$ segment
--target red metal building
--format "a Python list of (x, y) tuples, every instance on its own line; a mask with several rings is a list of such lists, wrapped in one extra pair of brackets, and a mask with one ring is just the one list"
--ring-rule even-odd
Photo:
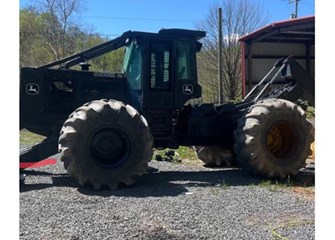
[[(264, 27), (239, 39), (242, 47), (242, 90), (243, 96), (256, 84), (258, 83), (271, 68), (276, 60), (282, 57), (286, 57), (291, 55), (295, 57), (299, 63), (311, 76), (314, 80), (315, 70), (315, 16), (308, 16), (310, 17), (305, 17), (278, 22), (275, 22)], [(276, 82), (280, 84), (280, 78)]]

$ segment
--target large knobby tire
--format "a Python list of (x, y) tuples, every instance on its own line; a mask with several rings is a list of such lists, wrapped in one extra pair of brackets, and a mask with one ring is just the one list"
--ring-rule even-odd
[(132, 107), (121, 102), (113, 100), (97, 100), (86, 104), (75, 110), (64, 123), (59, 140), (59, 149), (61, 156), (61, 160), (70, 175), (79, 182), (80, 186), (89, 185), (96, 189), (100, 189), (105, 186), (115, 190), (121, 184), (130, 185), (135, 182), (135, 176), (141, 176), (146, 170), (147, 166), (153, 155), (153, 139), (146, 120)]
[(255, 104), (248, 109), (243, 117), (238, 122), (238, 126), (234, 133), (235, 137), (234, 149), (237, 162), (244, 167), (248, 167), (254, 172), (270, 178), (275, 177), (285, 178), (287, 176), (296, 174), (298, 170), (306, 165), (306, 160), (310, 153), (310, 146), (314, 139), (314, 129), (312, 125), (306, 118), (304, 111), (297, 105), (289, 101), (281, 99), (266, 99)]
[(216, 146), (194, 146), (194, 149), (199, 159), (204, 162), (204, 166), (207, 167), (231, 167), (234, 163), (232, 154), (232, 150), (230, 149), (225, 148), (218, 145), (214, 145)]

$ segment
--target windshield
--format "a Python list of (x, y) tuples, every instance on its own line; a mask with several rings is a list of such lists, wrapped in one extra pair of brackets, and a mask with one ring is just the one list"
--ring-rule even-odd
[(142, 70), (142, 61), (141, 50), (140, 45), (138, 45), (136, 40), (134, 40), (126, 47), (126, 51), (123, 66), (123, 71), (127, 76), (129, 83), (134, 90), (141, 90)]

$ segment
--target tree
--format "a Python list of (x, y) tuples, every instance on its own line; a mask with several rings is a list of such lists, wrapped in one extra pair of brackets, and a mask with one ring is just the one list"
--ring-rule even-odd
[[(39, 1), (34, 1), (34, 5), (20, 10), (20, 66), (36, 66), (45, 64), (49, 62), (57, 60), (87, 49), (109, 40), (100, 36), (92, 31), (85, 30), (83, 24), (79, 24), (78, 18), (82, 7), (83, 0), (41, 0)], [(105, 71), (120, 72), (122, 69), (123, 55), (124, 49), (122, 48), (110, 53), (105, 54), (90, 61), (91, 66), (91, 70), (98, 71)]]
[(222, 83), (223, 87), (223, 95), (230, 100), (237, 100), (241, 95), (241, 48), (238, 39), (243, 36), (256, 30), (264, 25), (267, 21), (266, 15), (260, 5), (250, 0), (223, 0), (222, 2), (212, 5), (209, 9), (208, 16), (197, 24), (197, 28), (207, 32), (207, 36), (203, 41), (203, 50), (198, 56), (198, 69), (199, 79), (202, 84), (204, 90), (203, 99), (204, 102), (216, 102), (218, 94), (218, 82), (217, 78), (218, 66), (218, 18), (217, 9), (221, 6), (223, 18), (222, 23), (223, 41), (222, 56), (223, 61), (222, 65), (223, 77)]
[(80, 28), (80, 24), (76, 20), (83, 9), (83, 0), (36, 0), (37, 5), (40, 10), (43, 14), (44, 22), (46, 26), (44, 38), (46, 43), (52, 51), (56, 61), (66, 56), (74, 53), (75, 48), (74, 43), (76, 35), (81, 33)]
[(83, 0), (32, 0), (32, 5), (24, 9), (20, 9), (20, 66), (39, 65), (52, 61), (60, 59), (73, 53), (78, 50), (75, 45), (76, 38), (83, 33), (82, 28), (78, 20), (79, 13), (83, 10), (82, 6)]
[(35, 8), (29, 7), (30, 8), (20, 10), (20, 66), (31, 66), (45, 64), (53, 59), (53, 54), (50, 50), (48, 46), (44, 42), (43, 33), (45, 26), (42, 18)]
[[(121, 48), (97, 57), (90, 60), (91, 67), (90, 69), (94, 71), (115, 72), (121, 72), (122, 70), (123, 59), (124, 53), (125, 48)], [(104, 42), (108, 41), (110, 39), (104, 38), (103, 39), (100, 35), (96, 34), (87, 34), (83, 36), (81, 37), (83, 38), (77, 38), (77, 42), (76, 44), (77, 46), (81, 46), (81, 49), (87, 49), (95, 46)]]

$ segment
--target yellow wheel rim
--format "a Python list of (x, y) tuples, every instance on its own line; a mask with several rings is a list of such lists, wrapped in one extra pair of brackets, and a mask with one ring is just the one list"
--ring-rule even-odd
[(288, 122), (284, 121), (276, 123), (275, 123), (269, 130), (267, 134), (267, 149), (274, 155), (278, 158), (283, 158), (288, 156), (292, 151), (295, 145), (295, 134)]

